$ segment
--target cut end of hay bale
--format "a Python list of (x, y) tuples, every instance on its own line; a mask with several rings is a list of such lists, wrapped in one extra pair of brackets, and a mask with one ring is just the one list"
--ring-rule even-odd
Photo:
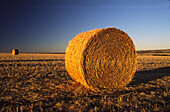
[(12, 51), (12, 55), (19, 55), (19, 50), (17, 49), (13, 49)]
[(95, 91), (111, 91), (116, 88), (120, 88), (130, 83), (136, 70), (137, 62), (137, 57), (134, 44), (130, 37), (124, 32), (118, 29), (114, 28), (107, 28), (103, 29), (97, 29), (82, 33), (78, 34), (73, 40), (71, 40), (67, 48), (66, 53), (66, 68), (70, 76), (76, 81), (81, 83), (87, 87)]

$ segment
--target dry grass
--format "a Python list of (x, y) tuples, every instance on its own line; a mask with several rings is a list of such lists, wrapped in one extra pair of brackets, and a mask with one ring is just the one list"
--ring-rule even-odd
[(138, 53), (138, 56), (170, 56), (170, 53)]
[(20, 55), (0, 54), (0, 111), (4, 112), (9, 111), (49, 111), (117, 111), (129, 111), (133, 112), (140, 111), (145, 111), (149, 112), (158, 111), (168, 112), (170, 108), (169, 96), (170, 94), (170, 56), (138, 56), (138, 62), (137, 71), (133, 80), (128, 86), (114, 92), (110, 94), (106, 93), (102, 94), (101, 93), (93, 92), (85, 88), (80, 84), (73, 81), (68, 74), (65, 69), (65, 55), (51, 54), (21, 54)]
[(107, 28), (103, 29), (96, 29), (86, 32), (81, 33), (76, 36), (70, 41), (66, 51), (66, 59), (65, 61), (66, 69), (71, 77), (76, 81), (79, 82), (88, 88), (95, 91), (106, 92), (111, 92), (118, 88), (123, 88), (121, 87), (125, 86), (130, 83), (136, 70), (137, 62), (137, 58), (134, 44), (130, 37), (124, 32), (118, 29), (114, 28)]

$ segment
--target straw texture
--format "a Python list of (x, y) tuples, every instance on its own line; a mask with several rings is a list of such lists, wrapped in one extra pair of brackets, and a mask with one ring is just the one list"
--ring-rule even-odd
[(19, 50), (17, 49), (13, 49), (12, 51), (12, 55), (19, 55)]
[(130, 37), (124, 32), (118, 29), (114, 28), (107, 28), (103, 29), (96, 29), (86, 32), (78, 34), (77, 36), (70, 41), (68, 46), (66, 50), (66, 58), (65, 62), (66, 68), (70, 76), (76, 81), (81, 83), (86, 87), (91, 89), (95, 91), (113, 91), (113, 89), (118, 88), (125, 86), (130, 83), (136, 70), (137, 62), (137, 57), (134, 44)]

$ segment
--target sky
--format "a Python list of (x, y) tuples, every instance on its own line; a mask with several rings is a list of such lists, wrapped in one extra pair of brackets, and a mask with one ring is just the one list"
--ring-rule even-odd
[(65, 52), (70, 40), (72, 40), (77, 34), (98, 28), (98, 29), (110, 27), (114, 27), (119, 29), (127, 33), (132, 39), (134, 43), (137, 50), (167, 49), (170, 49), (170, 0), (0, 0), (0, 52), (10, 52), (14, 49), (19, 49), (20, 52)]

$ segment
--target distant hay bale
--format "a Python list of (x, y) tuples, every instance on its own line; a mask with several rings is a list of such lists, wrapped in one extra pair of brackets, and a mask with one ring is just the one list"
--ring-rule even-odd
[(77, 36), (70, 41), (68, 46), (66, 50), (66, 57), (65, 61), (66, 69), (71, 77), (76, 81), (81, 83), (82, 84), (86, 87), (91, 89), (95, 91), (112, 91), (116, 88), (120, 88), (130, 83), (136, 70), (137, 62), (137, 57), (134, 44), (130, 37), (124, 32), (118, 29), (114, 28), (107, 28), (103, 29), (96, 29), (86, 32), (78, 34)]
[(12, 51), (12, 55), (19, 55), (19, 50), (17, 49), (13, 49)]

